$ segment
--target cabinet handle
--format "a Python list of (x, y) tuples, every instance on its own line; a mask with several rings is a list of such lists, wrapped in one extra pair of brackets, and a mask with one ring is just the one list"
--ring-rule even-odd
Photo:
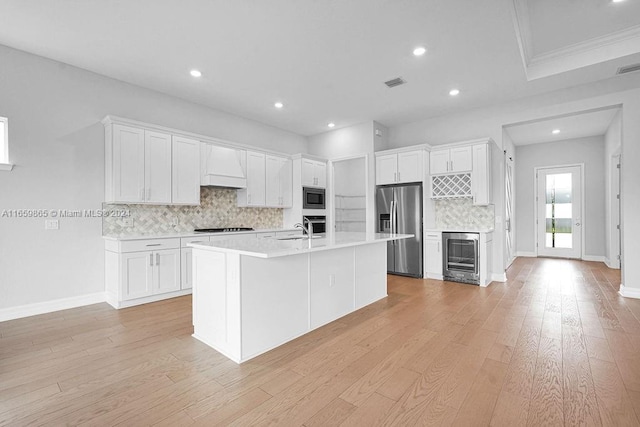
[(157, 244), (146, 244), (147, 247), (155, 247), (163, 245), (160, 243), (155, 243)]
[(401, 180), (401, 174), (402, 173), (398, 172), (398, 182), (402, 181)]
[(252, 195), (248, 194), (247, 197), (248, 204), (252, 203), (251, 202), (251, 196)]
[(153, 266), (153, 255), (151, 252), (150, 257), (150, 266)]
[(440, 247), (441, 242), (440, 241), (436, 242), (438, 243), (437, 251), (439, 254), (441, 250)]
[(156, 265), (159, 265), (160, 257), (159, 258), (159, 253), (156, 253)]

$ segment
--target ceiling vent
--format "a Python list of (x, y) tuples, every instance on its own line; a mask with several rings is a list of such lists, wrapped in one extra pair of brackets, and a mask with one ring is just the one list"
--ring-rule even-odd
[(640, 71), (640, 63), (636, 63), (638, 64), (634, 64), (618, 68), (616, 74), (621, 75), (619, 74), (624, 74), (637, 71)]
[(398, 77), (385, 82), (384, 83), (390, 88), (392, 88), (406, 83), (407, 82), (400, 77)]

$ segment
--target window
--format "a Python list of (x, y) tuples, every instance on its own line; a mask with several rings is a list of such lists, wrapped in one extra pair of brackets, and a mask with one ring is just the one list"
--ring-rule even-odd
[(0, 170), (12, 170), (13, 165), (9, 164), (8, 147), (8, 119), (0, 116)]

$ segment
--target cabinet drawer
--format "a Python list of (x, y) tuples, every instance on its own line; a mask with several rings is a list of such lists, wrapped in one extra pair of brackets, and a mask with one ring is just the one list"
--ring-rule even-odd
[(428, 239), (438, 239), (438, 240), (442, 238), (441, 233), (438, 233), (428, 232), (426, 233), (425, 234), (425, 238)]
[(127, 241), (120, 241), (120, 252), (128, 252), (151, 251), (166, 249), (180, 249), (180, 238), (164, 238), (160, 239), (135, 240)]
[(210, 237), (207, 235), (201, 235), (203, 236), (199, 236), (182, 238), (180, 240), (181, 247), (183, 248), (187, 247), (188, 244), (193, 243), (207, 243), (210, 241)]

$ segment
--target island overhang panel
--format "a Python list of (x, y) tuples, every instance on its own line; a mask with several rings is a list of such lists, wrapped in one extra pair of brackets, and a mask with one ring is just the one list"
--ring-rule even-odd
[(360, 236), (350, 233), (310, 242), (263, 242), (217, 242), (193, 245), (193, 311), (194, 337), (205, 343), (237, 363), (241, 363), (294, 339), (308, 332), (387, 296), (386, 275), (386, 241), (410, 237), (410, 235), (388, 235)]

